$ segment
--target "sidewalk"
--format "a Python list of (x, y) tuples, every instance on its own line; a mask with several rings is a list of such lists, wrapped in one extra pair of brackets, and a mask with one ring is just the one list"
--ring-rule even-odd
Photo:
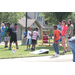
[(14, 61), (19, 62), (72, 62), (73, 55), (71, 54), (67, 55), (61, 55), (58, 57), (48, 56), (36, 57), (32, 57), (22, 58), (18, 58), (6, 59), (0, 59), (0, 63), (1, 61), (4, 62), (13, 62), (11, 61), (16, 62)]

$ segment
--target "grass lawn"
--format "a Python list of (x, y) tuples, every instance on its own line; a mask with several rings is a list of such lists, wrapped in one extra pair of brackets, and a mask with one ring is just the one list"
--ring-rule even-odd
[[(49, 54), (36, 54), (38, 55), (34, 54), (30, 54), (31, 50), (29, 51), (24, 51), (26, 50), (26, 46), (23, 46), (19, 45), (19, 49), (14, 53), (12, 53), (12, 50), (8, 50), (8, 48), (4, 48), (4, 45), (0, 45), (0, 59), (7, 58), (12, 58), (25, 57), (30, 57), (43, 56), (48, 56), (53, 55), (54, 51), (53, 46), (40, 46), (36, 45), (36, 50), (43, 49), (49, 49)], [(63, 47), (59, 47), (59, 52), (62, 53), (63, 49)], [(71, 54), (73, 52), (68, 52), (65, 54)], [(16, 46), (14, 45), (12, 45), (12, 48)], [(38, 43), (40, 42), (42, 41), (38, 41)]]

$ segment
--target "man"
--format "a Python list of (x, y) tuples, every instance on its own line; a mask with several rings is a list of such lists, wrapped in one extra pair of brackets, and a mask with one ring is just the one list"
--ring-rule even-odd
[(13, 42), (17, 45), (16, 46), (17, 50), (18, 49), (17, 36), (14, 26), (11, 25), (10, 27), (10, 23), (7, 23), (8, 27), (8, 36), (10, 36), (10, 41), (9, 50), (11, 50), (12, 41)]
[(68, 44), (71, 50), (72, 50), (73, 56), (73, 62), (75, 62), (75, 36), (71, 38), (70, 38), (68, 42)]
[(53, 32), (54, 37), (54, 41), (53, 45), (55, 52), (53, 55), (55, 56), (59, 56), (59, 47), (58, 42), (60, 38), (61, 34), (59, 30), (58, 31), (57, 26), (54, 26), (54, 34)]

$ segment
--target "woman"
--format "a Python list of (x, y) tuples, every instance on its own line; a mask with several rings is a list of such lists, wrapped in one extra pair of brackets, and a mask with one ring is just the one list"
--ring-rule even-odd
[(70, 51), (70, 48), (68, 44), (69, 39), (73, 36), (73, 31), (74, 27), (71, 20), (68, 20), (68, 29), (67, 36), (68, 34), (67, 43), (68, 50), (66, 51)]
[(66, 52), (65, 40), (67, 36), (68, 25), (67, 27), (66, 22), (64, 19), (62, 22), (61, 34), (62, 36), (62, 43), (64, 50), (62, 53), (66, 53), (67, 51)]
[(4, 39), (5, 27), (3, 22), (1, 25), (1, 41), (3, 37), (3, 41)]
[(0, 28), (0, 44), (1, 42), (1, 26)]

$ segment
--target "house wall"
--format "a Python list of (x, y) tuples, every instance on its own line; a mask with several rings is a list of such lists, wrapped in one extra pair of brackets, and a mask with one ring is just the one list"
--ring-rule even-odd
[(45, 20), (46, 19), (42, 18), (42, 21), (37, 20), (37, 12), (28, 12), (28, 14), (27, 15), (33, 19), (35, 19), (41, 24), (39, 25), (44, 25), (45, 24)]
[(17, 40), (21, 40), (22, 34), (22, 28), (18, 23), (17, 28)]
[(35, 19), (35, 12), (28, 12), (27, 14), (30, 18)]

